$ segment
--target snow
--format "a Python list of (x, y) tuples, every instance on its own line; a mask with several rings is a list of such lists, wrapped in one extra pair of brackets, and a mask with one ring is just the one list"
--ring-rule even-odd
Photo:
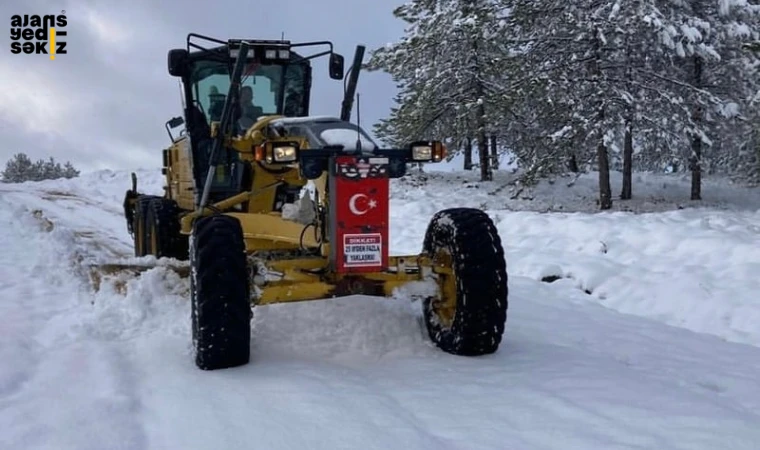
[(314, 222), (316, 215), (316, 205), (311, 197), (312, 195), (313, 183), (309, 190), (305, 189), (303, 190), (303, 194), (295, 203), (287, 203), (282, 206), (282, 218), (288, 220), (304, 224), (310, 224)]
[[(321, 131), (319, 137), (328, 145), (343, 146), (344, 150), (356, 150), (357, 139), (360, 139), (362, 149), (367, 150), (375, 150), (375, 145), (364, 135), (359, 133), (356, 129), (342, 128), (334, 128)], [(324, 116), (313, 116), (278, 119), (272, 122), (272, 126), (280, 126), (294, 124), (317, 122), (331, 122), (335, 121), (340, 122), (338, 117)]]
[(288, 124), (297, 124), (315, 122), (325, 121), (329, 122), (334, 121), (340, 121), (340, 119), (336, 117), (328, 115), (316, 115), (312, 116), (294, 117), (284, 118), (280, 118), (272, 121), (271, 124), (273, 126), (278, 126)]
[(347, 129), (337, 129), (328, 129), (321, 132), (320, 136), (328, 145), (343, 146), (343, 150), (357, 150), (357, 140), (360, 141), (362, 150), (370, 151), (375, 149), (375, 145), (364, 136), (360, 134), (355, 130)]
[(698, 28), (691, 26), (687, 24), (681, 24), (681, 35), (690, 42), (698, 42), (702, 41), (703, 37), (701, 33)]
[[(688, 202), (688, 181), (674, 175), (636, 174), (632, 202), (615, 201), (615, 211), (595, 213), (594, 174), (542, 184), (510, 200), (513, 175), (498, 171), (495, 182), (479, 183), (474, 172), (414, 174), (392, 183), (391, 250), (394, 255), (419, 251), (428, 221), (438, 209), (457, 206), (483, 207), (493, 218), (505, 246), (509, 275), (509, 317), (501, 351), (482, 358), (453, 357), (434, 348), (420, 323), (420, 302), (410, 302), (408, 295), (428, 289), (424, 284), (407, 286), (389, 300), (361, 296), (255, 308), (251, 364), (239, 368), (210, 372), (198, 371), (192, 361), (187, 280), (163, 265), (136, 277), (125, 273), (102, 277), (99, 292), (93, 289), (88, 264), (95, 261), (134, 260), (120, 205), (130, 184), (128, 172), (102, 171), (65, 181), (0, 185), (0, 299), (0, 449), (314, 448), (411, 449), (581, 449), (604, 448), (671, 449), (756, 449), (760, 438), (760, 309), (758, 271), (760, 267), (760, 198), (757, 191), (706, 177), (703, 203)], [(140, 171), (138, 188), (149, 193), (161, 194), (160, 171)], [(550, 276), (562, 277), (551, 283), (540, 281)]]

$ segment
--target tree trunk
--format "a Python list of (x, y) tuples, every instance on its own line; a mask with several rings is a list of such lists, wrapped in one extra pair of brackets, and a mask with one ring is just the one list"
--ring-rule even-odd
[[(691, 200), (701, 200), (701, 171), (702, 143), (701, 136), (695, 134), (692, 138), (692, 152), (690, 160), (691, 180)], [(694, 86), (698, 88), (702, 88), (703, 63), (702, 57), (694, 56)], [(702, 122), (702, 108), (696, 99), (693, 111), (693, 120), (698, 127)]]
[[(476, 109), (477, 113), (477, 135), (480, 167), (481, 177), (481, 181), (492, 181), (493, 177), (492, 166), (491, 168), (488, 144), (488, 138), (486, 133), (485, 112), (485, 107), (481, 101)], [(482, 98), (483, 89), (482, 85), (478, 82), (477, 89), (479, 98)]]
[(472, 138), (468, 137), (465, 142), (464, 159), (464, 170), (468, 171), (473, 169), (472, 154), (473, 147), (472, 144)]
[(599, 168), (599, 183), (600, 205), (600, 209), (604, 210), (608, 210), (612, 208), (612, 199), (609, 168), (609, 159), (607, 149), (603, 142), (600, 140), (597, 149), (597, 153)]
[(478, 144), (479, 158), (481, 177), (481, 181), (492, 181), (493, 175), (490, 164), (490, 159), (488, 149), (488, 141), (484, 126), (479, 126), (478, 135)]
[[(481, 61), (478, 60), (479, 50), (478, 41), (476, 37), (472, 42), (473, 53), (475, 60), (474, 62), (475, 92), (477, 100), (476, 117), (477, 134), (479, 157), (481, 177), (481, 181), (493, 181), (493, 176), (492, 167), (490, 163), (488, 140), (486, 132), (485, 88), (481, 79)], [(472, 3), (466, 3), (465, 16), (469, 15), (469, 8)]]
[(632, 126), (630, 118), (626, 122), (625, 136), (624, 141), (623, 164), (623, 177), (621, 197), (622, 200), (630, 200), (632, 197), (632, 163), (633, 147)]
[(691, 200), (701, 200), (701, 165), (702, 143), (700, 136), (695, 136), (692, 141), (692, 155), (690, 163), (691, 173)]
[[(634, 116), (634, 105), (629, 103), (626, 107), (625, 133), (624, 140), (623, 163), (623, 174), (621, 200), (630, 200), (632, 197), (632, 167), (633, 145), (633, 137), (632, 132)], [(626, 37), (626, 66), (627, 64), (626, 76), (627, 82), (626, 87), (629, 92), (632, 92), (632, 72), (631, 47), (628, 34)]]
[(495, 135), (491, 135), (490, 140), (491, 161), (493, 170), (499, 170), (499, 158), (497, 146), (497, 139)]
[[(604, 142), (604, 134), (602, 130), (605, 125), (605, 104), (603, 98), (598, 98), (598, 108), (596, 128), (598, 135), (597, 155), (599, 175), (599, 202), (601, 210), (607, 210), (612, 208), (612, 199), (609, 168), (609, 157), (607, 148)], [(591, 67), (591, 73), (600, 82), (602, 77), (601, 64), (602, 59), (601, 50), (601, 43), (599, 37), (599, 29), (596, 29), (594, 42), (595, 60), (593, 60)]]
[(580, 172), (579, 171), (579, 167), (577, 161), (577, 159), (575, 153), (572, 153), (568, 161), (568, 168), (571, 172), (576, 173)]

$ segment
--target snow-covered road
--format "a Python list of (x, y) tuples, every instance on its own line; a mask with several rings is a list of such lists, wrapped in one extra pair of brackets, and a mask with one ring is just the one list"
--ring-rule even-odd
[[(191, 356), (187, 281), (166, 268), (153, 269), (140, 277), (104, 283), (99, 292), (91, 292), (84, 266), (88, 261), (130, 255), (129, 238), (120, 210), (123, 191), (129, 186), (128, 173), (99, 172), (74, 181), (0, 186), (0, 416), (0, 448), (5, 449), (443, 449), (757, 449), (760, 442), (760, 345), (758, 285), (760, 212), (692, 210), (644, 215), (618, 213), (602, 215), (491, 211), (506, 245), (510, 280), (509, 315), (504, 342), (498, 354), (477, 358), (456, 357), (442, 353), (430, 344), (419, 322), (419, 305), (404, 299), (357, 297), (256, 308), (251, 365), (212, 373), (196, 370)], [(418, 252), (428, 219), (440, 207), (487, 202), (466, 189), (437, 197), (407, 187), (393, 194), (392, 252)], [(147, 177), (148, 191), (160, 191), (159, 176)], [(539, 280), (550, 275), (566, 277), (550, 284)], [(54, 226), (32, 214), (37, 208)]]

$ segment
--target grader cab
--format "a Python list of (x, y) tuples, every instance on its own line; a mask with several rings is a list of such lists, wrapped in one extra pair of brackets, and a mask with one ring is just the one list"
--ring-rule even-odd
[[(507, 273), (502, 244), (492, 220), (478, 209), (458, 208), (437, 212), (430, 221), (420, 255), (390, 256), (389, 180), (403, 176), (409, 163), (437, 163), (446, 157), (446, 147), (439, 141), (420, 140), (398, 149), (380, 148), (362, 128), (349, 120), (365, 47), (358, 46), (347, 80), (344, 75), (344, 60), (328, 41), (296, 44), (285, 41), (218, 40), (190, 34), (185, 48), (168, 52), (169, 73), (181, 79), (185, 117), (166, 122), (172, 144), (163, 152), (164, 196), (138, 193), (136, 178), (123, 203), (128, 227), (133, 237), (136, 257), (150, 255), (189, 261), (192, 330), (196, 366), (209, 371), (249, 363), (252, 313), (255, 306), (357, 295), (392, 296), (396, 289), (415, 281), (425, 288), (421, 297), (429, 337), (445, 352), (462, 355), (481, 355), (495, 352), (501, 342), (507, 315)], [(329, 55), (329, 77), (347, 82), (340, 117), (309, 116), (312, 59)], [(313, 46), (326, 46), (330, 49), (304, 58), (295, 50)], [(201, 39), (218, 45), (205, 49), (193, 41)], [(184, 124), (185, 132), (175, 137), (170, 130)]]

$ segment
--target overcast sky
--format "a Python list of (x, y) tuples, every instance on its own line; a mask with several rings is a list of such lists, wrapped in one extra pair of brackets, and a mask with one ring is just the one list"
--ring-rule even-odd
[[(166, 55), (169, 48), (184, 48), (186, 35), (193, 32), (219, 38), (236, 37), (279, 39), (283, 31), (290, 41), (330, 40), (350, 65), (355, 45), (364, 43), (369, 51), (401, 37), (404, 24), (392, 16), (392, 10), (404, 0), (280, 0), (268, 2), (257, 0), (174, 1), (132, 0), (0, 0), (0, 15), (5, 23), (0, 52), (0, 169), (14, 153), (25, 152), (34, 160), (51, 156), (60, 161), (69, 160), (82, 170), (152, 168), (161, 165), (161, 150), (170, 142), (163, 125), (167, 119), (182, 113), (177, 79), (167, 75)], [(52, 61), (45, 55), (10, 54), (10, 19), (13, 14), (60, 14), (64, 9), (68, 20), (67, 53)], [(388, 114), (396, 90), (388, 74), (363, 72), (359, 82), (362, 125), (371, 132), (371, 124)], [(326, 57), (315, 61), (311, 114), (339, 115), (343, 83), (328, 78)]]

